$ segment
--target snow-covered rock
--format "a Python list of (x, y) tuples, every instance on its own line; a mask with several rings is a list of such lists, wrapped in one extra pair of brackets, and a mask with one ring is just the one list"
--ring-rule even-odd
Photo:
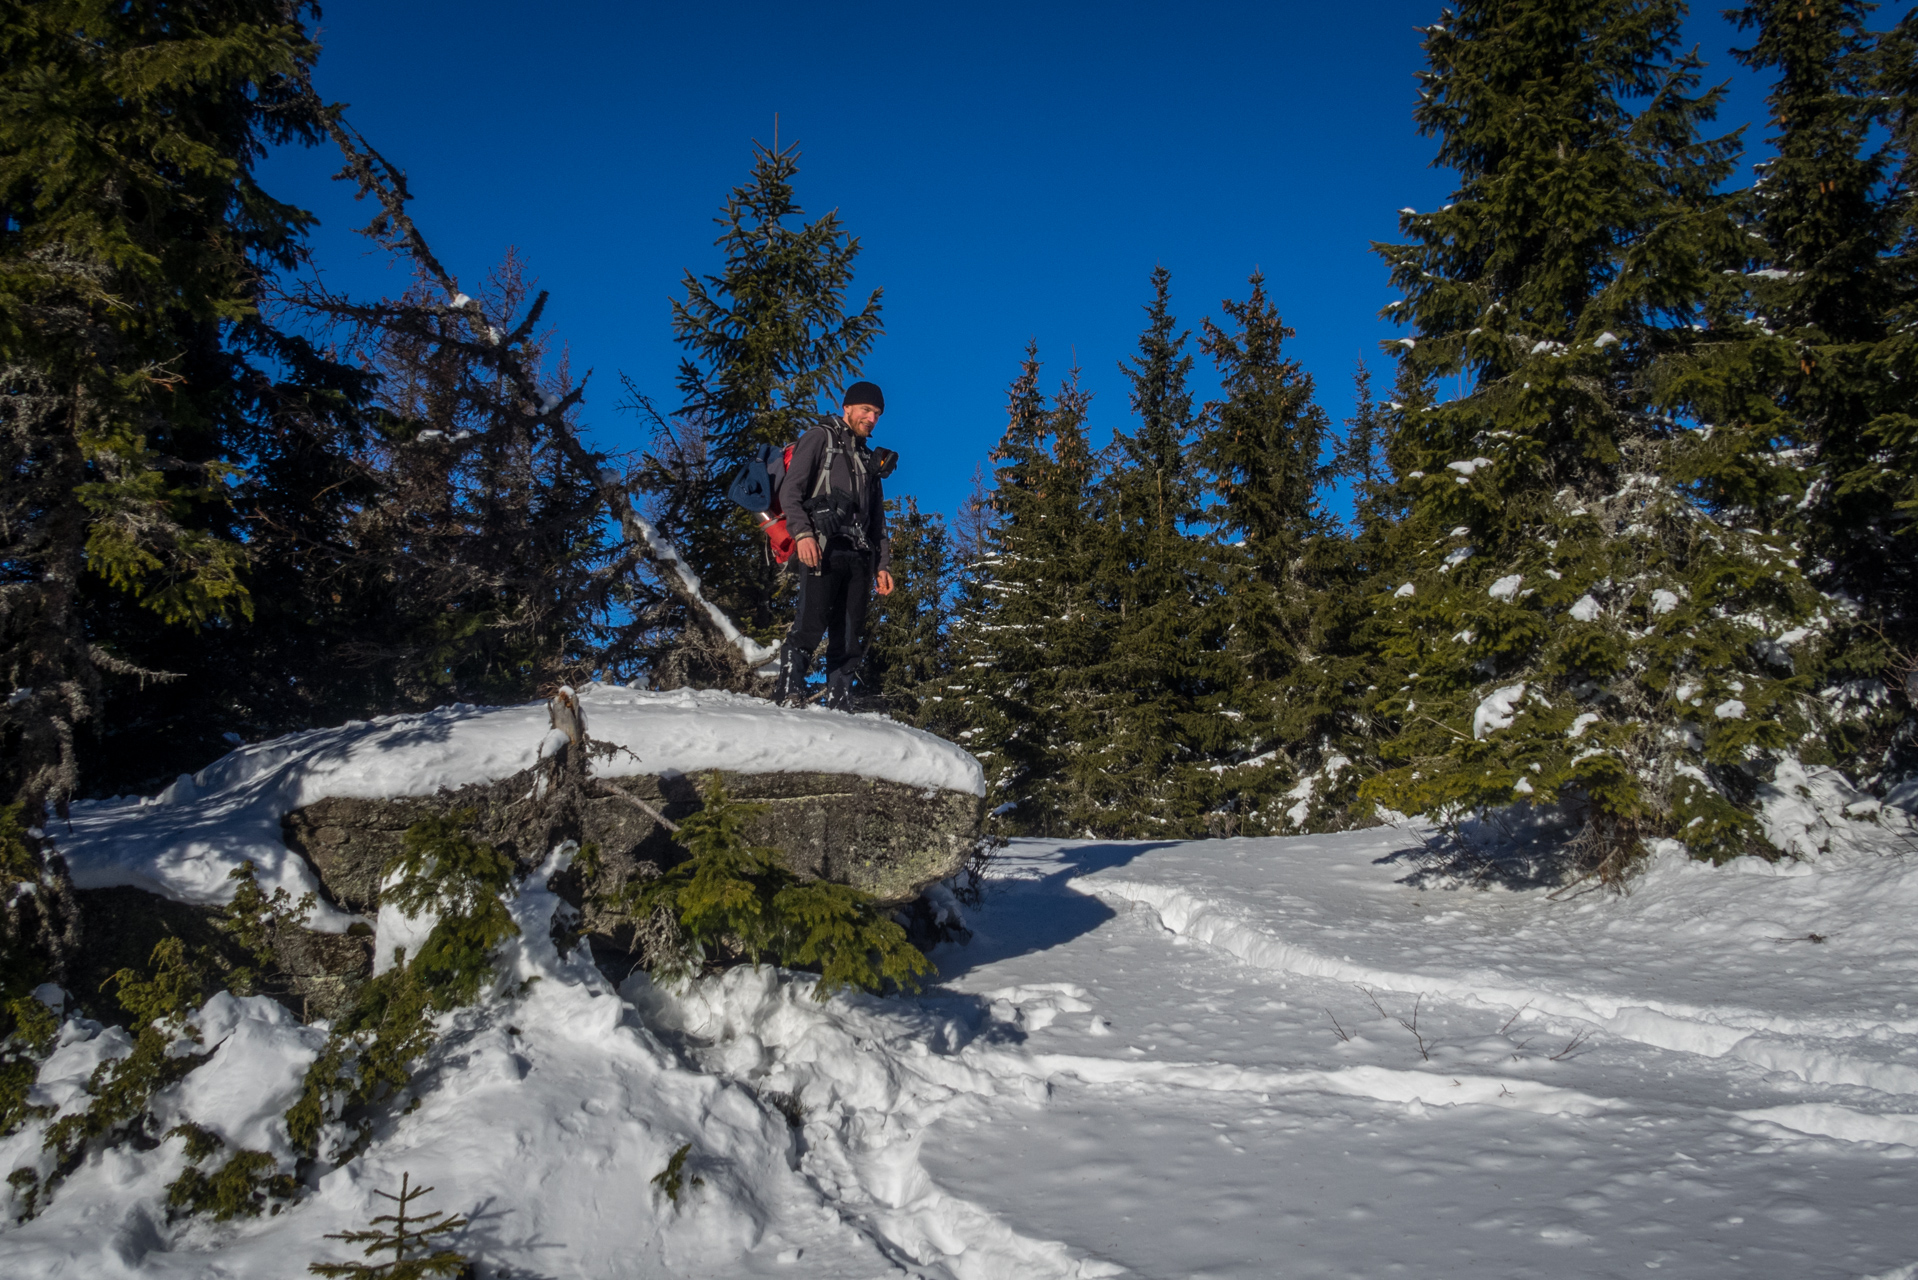
[[(76, 803), (70, 830), (54, 833), (78, 888), (130, 885), (186, 903), (218, 904), (231, 897), (230, 871), (251, 858), (263, 889), (285, 888), (295, 896), (322, 888), (309, 865), (282, 841), (282, 820), (296, 810), (327, 798), (380, 799), (424, 795), (507, 779), (535, 766), (551, 725), (545, 703), (506, 707), (456, 706), (302, 733), (240, 748), (152, 798)], [(684, 690), (659, 693), (596, 685), (581, 692), (590, 735), (621, 750), (590, 765), (596, 777), (617, 778), (721, 770), (741, 774), (800, 772), (852, 775), (918, 789), (984, 796), (981, 765), (960, 747), (879, 716), (777, 708), (762, 700), (723, 692)], [(322, 903), (309, 923), (315, 928), (342, 931), (354, 918)]]

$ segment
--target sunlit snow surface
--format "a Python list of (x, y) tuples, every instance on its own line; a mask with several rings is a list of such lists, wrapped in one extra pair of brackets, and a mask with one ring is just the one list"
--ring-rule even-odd
[[(184, 775), (156, 798), (76, 803), (70, 824), (55, 824), (51, 833), (79, 888), (131, 885), (193, 904), (226, 902), (234, 889), (228, 874), (248, 858), (255, 862), (261, 885), (298, 894), (318, 888), (308, 866), (282, 844), (281, 820), (288, 812), (327, 797), (373, 799), (434, 794), (439, 789), (504, 779), (537, 763), (551, 727), (544, 702), (508, 707), (457, 706), (296, 734), (237, 749), (194, 775)], [(680, 690), (656, 693), (593, 684), (579, 695), (589, 735), (622, 750), (593, 764), (596, 775), (612, 777), (722, 769), (751, 774), (790, 771), (845, 773), (915, 786), (985, 794), (982, 770), (972, 755), (931, 735), (873, 714), (856, 716), (821, 708), (781, 709), (761, 699), (715, 691)], [(322, 905), (311, 924), (338, 932), (351, 921)]]
[[(1816, 862), (1712, 868), (1663, 857), (1626, 896), (1419, 890), (1401, 882), (1420, 843), (1410, 831), (1172, 844), (1018, 842), (1002, 856), (965, 944), (938, 948), (942, 982), (917, 999), (808, 998), (810, 979), (742, 968), (671, 995), (635, 974), (616, 992), (580, 955), (562, 961), (543, 933), (555, 902), (536, 875), (514, 904), (526, 935), (508, 954), (508, 981), (541, 976), (527, 994), (457, 1014), (415, 1084), (419, 1109), (386, 1121), (365, 1157), (326, 1171), (299, 1206), (253, 1223), (167, 1225), (161, 1188), (180, 1168), (179, 1142), (90, 1158), (38, 1220), (0, 1232), (9, 1276), (300, 1276), (308, 1260), (346, 1256), (326, 1235), (360, 1224), (403, 1171), (436, 1187), (431, 1206), (473, 1217), (458, 1245), (482, 1259), (482, 1276), (1146, 1277), (1621, 1277), (1904, 1277), (1917, 1275), (1918, 1097), (1918, 872), (1901, 816)], [(202, 1017), (214, 1058), (161, 1101), (166, 1117), (218, 1121), (237, 1141), (282, 1150), (273, 1126), (317, 1040), (261, 1001), (236, 1001)], [(70, 1030), (40, 1097), (69, 1105), (91, 1065), (125, 1040)], [(647, 1183), (683, 1141), (702, 1180), (675, 1211)], [(0, 1144), (7, 1169), (34, 1158), (39, 1126)], [(772, 1100), (797, 1098), (797, 1132)]]

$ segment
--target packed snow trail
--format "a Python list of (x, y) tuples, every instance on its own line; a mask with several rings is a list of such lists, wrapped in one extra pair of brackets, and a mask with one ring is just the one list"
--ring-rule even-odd
[[(670, 991), (635, 973), (614, 988), (578, 952), (560, 957), (543, 929), (557, 903), (535, 875), (513, 903), (521, 925), (498, 996), (447, 1019), (447, 1036), (368, 1150), (277, 1217), (226, 1224), (167, 1222), (162, 1187), (181, 1167), (179, 1143), (91, 1156), (38, 1219), (0, 1232), (8, 1275), (300, 1276), (309, 1260), (344, 1256), (324, 1235), (360, 1225), (404, 1170), (437, 1188), (430, 1206), (474, 1218), (455, 1245), (481, 1259), (481, 1276), (919, 1276), (937, 1280), (1074, 1280), (1092, 1276), (1615, 1277), (1660, 1270), (1685, 1277), (1911, 1280), (1918, 1242), (1909, 1227), (1918, 1144), (1918, 1024), (1907, 1006), (1918, 961), (1918, 877), (1901, 814), (1813, 863), (1712, 868), (1661, 857), (1627, 897), (1416, 888), (1416, 834), (1391, 828), (1336, 836), (1181, 843), (1017, 842), (1002, 855), (979, 906), (959, 909), (974, 936), (935, 949), (942, 980), (918, 998), (811, 997), (810, 977), (744, 967)], [(221, 1000), (201, 1016), (215, 1058), (162, 1099), (166, 1118), (221, 1119), (235, 1142), (278, 1152), (277, 1115), (318, 1041), (266, 1002)], [(44, 1077), (42, 1100), (64, 1104), (119, 1033), (76, 1029)], [(702, 1182), (675, 1207), (647, 1184), (682, 1141)], [(0, 1144), (7, 1169), (37, 1148), (37, 1127)]]
[[(1614, 1276), (1663, 1269), (1691, 1277), (1898, 1277), (1918, 1256), (1908, 1221), (1918, 1140), (1918, 1028), (1905, 1005), (1918, 959), (1918, 869), (1900, 855), (1857, 848), (1814, 863), (1717, 868), (1662, 858), (1629, 896), (1418, 890), (1402, 882), (1420, 845), (1408, 831), (1311, 838), (1150, 844), (1017, 842), (1002, 862), (967, 945), (939, 948), (943, 990), (913, 1009), (816, 1019), (784, 989), (739, 973), (678, 998), (652, 996), (655, 1020), (711, 1067), (798, 1096), (808, 1109), (802, 1169), (918, 1258), (969, 1276), (1055, 1275), (1107, 1266), (1146, 1276)], [(927, 1246), (955, 1202), (996, 1232), (1062, 1246), (1061, 1269), (1009, 1266)]]

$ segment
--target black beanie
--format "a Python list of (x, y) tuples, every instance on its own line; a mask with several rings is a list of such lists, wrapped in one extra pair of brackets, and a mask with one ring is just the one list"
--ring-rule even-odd
[(870, 405), (883, 413), (885, 408), (883, 394), (876, 384), (866, 381), (859, 381), (848, 387), (841, 399), (842, 407), (861, 404)]

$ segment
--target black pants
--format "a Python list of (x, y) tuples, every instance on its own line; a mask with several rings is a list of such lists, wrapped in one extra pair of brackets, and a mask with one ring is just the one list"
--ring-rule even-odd
[(806, 656), (814, 653), (822, 636), (828, 636), (826, 671), (829, 678), (842, 670), (851, 675), (863, 656), (863, 635), (873, 582), (871, 554), (848, 548), (834, 548), (830, 544), (817, 571), (809, 571), (801, 564), (797, 620), (789, 642)]

